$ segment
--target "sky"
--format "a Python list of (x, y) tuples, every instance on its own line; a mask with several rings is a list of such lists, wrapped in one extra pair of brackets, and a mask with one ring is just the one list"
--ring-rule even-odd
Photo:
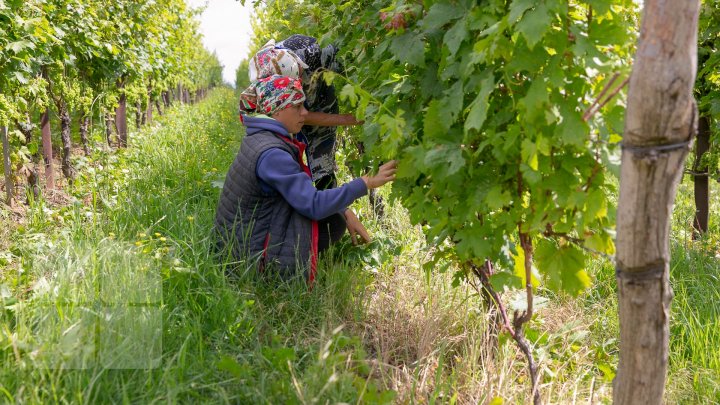
[(201, 7), (207, 4), (207, 7), (200, 18), (200, 31), (203, 36), (203, 43), (208, 50), (216, 52), (222, 65), (224, 66), (223, 75), (224, 80), (234, 86), (235, 81), (235, 72), (241, 60), (247, 58), (251, 32), (250, 19), (252, 12), (251, 1), (247, 0), (246, 6), (242, 6), (238, 0), (185, 0), (189, 6), (195, 8)]

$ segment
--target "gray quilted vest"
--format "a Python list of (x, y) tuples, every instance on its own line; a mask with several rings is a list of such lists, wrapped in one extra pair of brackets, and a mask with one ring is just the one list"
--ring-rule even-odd
[(296, 212), (278, 192), (271, 196), (263, 192), (256, 175), (256, 165), (261, 154), (268, 149), (277, 148), (290, 153), (297, 162), (300, 158), (298, 148), (282, 140), (280, 136), (268, 131), (263, 131), (244, 138), (239, 151), (227, 174), (216, 213), (215, 227), (219, 237), (219, 245), (221, 249), (231, 246), (233, 255), (238, 260), (249, 258), (257, 262), (261, 270), (265, 268), (276, 269), (285, 280), (301, 274), (308, 278), (312, 254), (312, 221)]

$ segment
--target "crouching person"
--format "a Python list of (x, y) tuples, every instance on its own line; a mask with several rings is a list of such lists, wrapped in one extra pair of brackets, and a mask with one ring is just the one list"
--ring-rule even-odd
[(379, 187), (394, 179), (396, 168), (394, 161), (381, 166), (377, 175), (358, 178), (337, 188), (319, 191), (314, 187), (310, 171), (305, 162), (305, 144), (296, 140), (294, 136), (303, 126), (307, 112), (303, 104), (305, 97), (300, 79), (276, 75), (259, 80), (244, 91), (241, 97), (241, 110), (249, 115), (242, 116), (246, 131), (240, 150), (227, 174), (216, 214), (215, 225), (221, 248), (230, 248), (236, 259), (257, 258), (259, 270), (276, 269), (285, 280), (302, 274), (311, 284), (316, 276), (318, 254), (335, 241), (330, 235), (343, 235), (337, 228), (346, 226), (342, 214), (353, 201), (367, 194), (368, 189)]

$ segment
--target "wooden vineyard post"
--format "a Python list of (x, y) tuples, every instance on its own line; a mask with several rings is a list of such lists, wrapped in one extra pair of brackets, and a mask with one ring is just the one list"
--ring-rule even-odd
[(669, 279), (669, 239), (670, 223), (677, 187), (684, 170), (684, 163), (696, 131), (697, 110), (693, 95), (697, 61), (697, 35), (700, 0), (681, 0), (675, 1), (645, 0), (640, 36), (629, 85), (621, 167), (620, 190), (617, 217), (617, 239), (616, 274), (618, 285), (620, 332), (620, 356), (618, 370), (614, 383), (613, 401), (619, 405), (662, 404), (668, 364), (670, 303), (672, 295)]
[(707, 166), (701, 163), (704, 154), (709, 150), (710, 144), (710, 130), (709, 119), (704, 116), (699, 118), (698, 133), (695, 151), (695, 163), (692, 172), (694, 183), (694, 197), (696, 210), (693, 225), (694, 230), (692, 238), (697, 239), (707, 232), (708, 228), (709, 214), (709, 175)]
[(89, 156), (90, 154), (88, 134), (90, 128), (91, 120), (89, 113), (83, 109), (80, 114), (79, 129), (80, 137), (84, 152), (85, 156)]
[(153, 109), (153, 103), (152, 84), (150, 84), (147, 89), (148, 95), (148, 101), (146, 113), (146, 119), (148, 124), (152, 123), (153, 117), (152, 111)]
[(104, 112), (105, 130), (107, 143), (109, 147), (112, 147), (112, 129), (114, 125), (113, 122), (113, 118), (111, 113), (109, 112)]
[(10, 152), (10, 148), (8, 136), (8, 132), (7, 127), (2, 127), (2, 131), (0, 131), (0, 135), (2, 139), (3, 157), (4, 174), (6, 195), (6, 202), (8, 205), (12, 205), (13, 193), (13, 185), (11, 169)]
[(118, 140), (118, 146), (122, 148), (126, 148), (128, 144), (128, 140), (127, 135), (128, 135), (127, 124), (127, 97), (124, 90), (124, 82), (120, 81), (117, 86), (120, 92), (118, 103), (118, 107), (116, 109), (115, 124), (116, 124)]
[(148, 102), (146, 112), (146, 121), (148, 124), (152, 123), (153, 117), (153, 111), (152, 113), (153, 107), (153, 102), (151, 98)]
[(43, 155), (45, 170), (46, 188), (49, 190), (55, 188), (53, 156), (51, 135), (49, 117), (49, 109), (46, 109), (42, 116), (41, 121), (42, 146), (43, 150)]
[(70, 158), (72, 148), (71, 139), (71, 118), (67, 103), (61, 99), (57, 103), (58, 111), (58, 115), (60, 119), (60, 133), (62, 144), (62, 150), (61, 169), (66, 179), (70, 182), (73, 180), (75, 172), (71, 164)]

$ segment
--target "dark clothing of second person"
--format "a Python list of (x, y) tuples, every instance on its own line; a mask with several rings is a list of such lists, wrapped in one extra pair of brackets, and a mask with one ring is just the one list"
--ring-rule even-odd
[(331, 245), (339, 241), (345, 233), (347, 229), (347, 225), (345, 217), (343, 214), (334, 214), (318, 222), (319, 237), (318, 242), (318, 252), (320, 254), (327, 250)]
[[(306, 108), (312, 112), (319, 112), (331, 114), (339, 114), (339, 109), (334, 86), (326, 83), (321, 73), (326, 70), (342, 73), (343, 69), (336, 58), (338, 49), (331, 45), (321, 49), (315, 38), (296, 34), (276, 44), (276, 48), (283, 48), (291, 50), (307, 64), (308, 68), (304, 70), (302, 79), (303, 87), (306, 97)], [(335, 175), (335, 150), (337, 131), (335, 126), (306, 126), (302, 127), (302, 133), (308, 144), (307, 153), (309, 166), (311, 170), (313, 180), (318, 189), (325, 189), (335, 187), (337, 182)]]

